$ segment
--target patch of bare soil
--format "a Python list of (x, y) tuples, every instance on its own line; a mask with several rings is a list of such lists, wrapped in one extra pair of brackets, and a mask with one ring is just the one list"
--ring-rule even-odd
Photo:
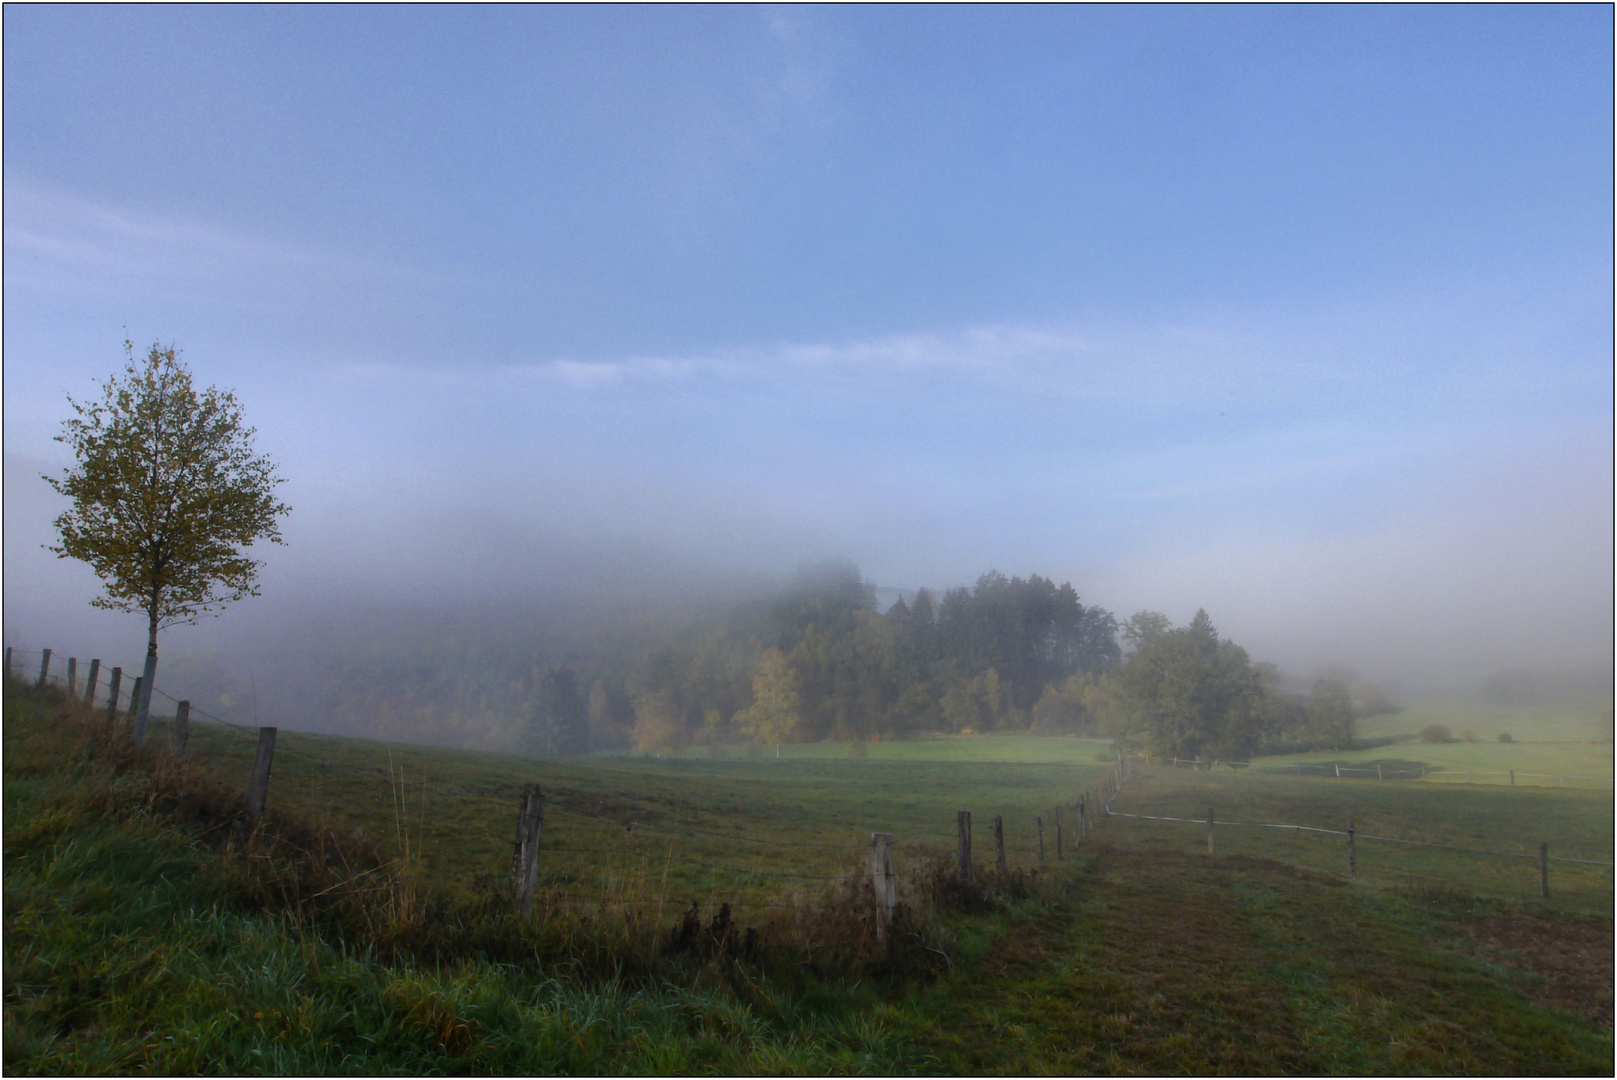
[(1614, 950), (1614, 923), (1596, 919), (1549, 919), (1525, 912), (1500, 915), (1462, 926), (1460, 931), (1477, 943), (1491, 960), (1513, 968), (1530, 970), (1543, 978), (1536, 995), (1544, 1003), (1607, 1026), (1613, 1024)]

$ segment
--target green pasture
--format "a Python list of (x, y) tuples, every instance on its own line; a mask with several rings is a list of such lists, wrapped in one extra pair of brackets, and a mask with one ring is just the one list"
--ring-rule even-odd
[[(1214, 826), (1214, 853), (1268, 859), (1325, 873), (1348, 874), (1347, 837), (1311, 830), (1354, 830), (1358, 881), (1366, 887), (1443, 888), (1514, 901), (1537, 902), (1540, 885), (1536, 857), (1540, 841), (1550, 845), (1552, 897), (1558, 906), (1580, 911), (1610, 912), (1613, 902), (1613, 866), (1559, 861), (1566, 857), (1612, 863), (1614, 838), (1609, 793), (1548, 788), (1399, 783), (1135, 766), (1112, 808), (1116, 815), (1107, 821), (1110, 843), (1145, 850), (1204, 853), (1207, 848), (1207, 813), (1228, 824)], [(1124, 813), (1194, 820), (1177, 822), (1121, 817)], [(1417, 841), (1440, 847), (1392, 842)]]
[[(1508, 706), (1483, 704), (1425, 705), (1360, 721), (1356, 750), (1264, 756), (1251, 763), (1255, 771), (1280, 772), (1302, 766), (1304, 775), (1323, 776), (1328, 766), (1373, 770), (1379, 762), (1387, 779), (1410, 780), (1415, 777), (1393, 773), (1424, 772), (1427, 782), (1509, 786), (1528, 786), (1551, 787), (1611, 792), (1614, 762), (1613, 727), (1610, 716), (1591, 706), (1567, 705)], [(1418, 732), (1434, 723), (1449, 727), (1454, 741), (1442, 743), (1421, 742)], [(1343, 775), (1356, 779), (1370, 778), (1368, 772)], [(1513, 742), (1500, 743), (1497, 736), (1510, 733)], [(1477, 736), (1474, 742), (1462, 738), (1467, 733)]]
[[(1343, 837), (1220, 825), (1209, 856), (1205, 824), (1111, 817), (1057, 863), (1050, 812), (1061, 802), (1070, 834), (1072, 804), (1103, 777), (1095, 742), (984, 737), (870, 745), (856, 758), (834, 746), (768, 756), (534, 759), (281, 732), (270, 790), (271, 807), (374, 836), (420, 871), (427, 885), (466, 894), (506, 873), (520, 785), (537, 781), (549, 795), (537, 919), (581, 927), (581, 909), (650, 908), (651, 925), (671, 927), (688, 902), (730, 900), (747, 921), (780, 904), (814, 904), (840, 876), (864, 874), (871, 830), (897, 833), (900, 874), (951, 856), (955, 810), (972, 810), (978, 862), (991, 859), (991, 817), (1002, 814), (1012, 865), (1037, 864), (1035, 815), (1045, 816), (1048, 862), (1038, 890), (988, 907), (936, 908), (926, 929), (932, 974), (889, 982), (827, 972), (788, 978), (726, 959), (661, 960), (655, 978), (603, 977), (553, 957), (498, 963), (474, 953), (421, 963), (328, 935), (286, 913), (229, 903), (209, 849), (180, 822), (147, 814), (131, 778), (83, 772), (38, 730), (50, 712), (8, 680), (5, 723), (6, 1068), (11, 1072), (665, 1074), (1365, 1074), (1610, 1073), (1612, 1064), (1610, 976), (1563, 983), (1535, 963), (1532, 944), (1609, 956), (1612, 868), (1553, 863), (1550, 901), (1539, 900), (1533, 860), (1358, 842), (1359, 875), (1348, 876)], [(1112, 807), (1131, 814), (1309, 825), (1464, 846), (1612, 858), (1609, 792), (1288, 776), (1261, 765), (1238, 771), (1134, 767)], [(245, 786), (257, 733), (195, 723), (189, 749), (221, 783)], [(1513, 928), (1515, 949), (1476, 944), (1499, 924)]]
[[(1038, 866), (1037, 817), (1045, 818), (1047, 856), (1053, 864), (1056, 851), (1054, 806), (1064, 806), (1064, 842), (1071, 847), (1074, 806), (1085, 792), (1097, 789), (1107, 766), (1095, 760), (1107, 744), (1081, 740), (939, 739), (868, 745), (868, 756), (851, 758), (830, 747), (786, 747), (780, 759), (770, 754), (619, 756), (549, 759), (430, 748), (282, 731), (278, 737), (269, 803), (279, 809), (358, 832), (408, 854), (428, 883), (462, 894), (508, 870), (520, 787), (538, 782), (547, 796), (539, 889), (570, 907), (605, 902), (675, 908), (728, 901), (742, 910), (808, 902), (847, 877), (867, 874), (871, 832), (893, 833), (901, 872), (954, 856), (956, 810), (972, 811), (978, 859), (993, 859), (989, 838), (994, 815), (1003, 817), (1008, 862), (1014, 866)], [(256, 732), (193, 721), (189, 750), (218, 774), (245, 785), (256, 748)], [(152, 739), (168, 739), (168, 719), (154, 719)]]
[[(956, 810), (972, 811), (976, 859), (992, 860), (992, 818), (1002, 817), (1009, 865), (1038, 867), (1038, 818), (1043, 818), (1046, 866), (1055, 866), (1056, 806), (1061, 804), (1063, 854), (1071, 854), (1078, 797), (1100, 787), (1111, 745), (1091, 739), (1002, 736), (932, 737), (893, 742), (763, 748), (694, 748), (682, 754), (547, 759), (421, 747), (282, 731), (269, 798), (277, 808), (361, 833), (407, 854), (429, 884), (463, 895), (507, 871), (519, 790), (537, 782), (547, 794), (540, 891), (566, 908), (611, 904), (669, 909), (730, 901), (742, 915), (813, 901), (838, 883), (866, 873), (871, 832), (894, 833), (900, 874), (953, 859)], [(1420, 727), (1433, 713), (1381, 718), (1397, 744), (1349, 752), (1259, 759), (1248, 769), (1135, 768), (1114, 810), (1204, 820), (1210, 804), (1222, 820), (1358, 831), (1358, 876), (1390, 886), (1457, 885), (1502, 898), (1523, 898), (1537, 890), (1536, 850), (1545, 841), (1555, 856), (1611, 862), (1613, 845), (1609, 784), (1460, 783), (1465, 765), (1481, 771), (1505, 760), (1522, 772), (1550, 772), (1580, 750), (1552, 741), (1431, 745), (1407, 741), (1391, 721)], [(1216, 848), (1335, 873), (1346, 870), (1344, 840), (1316, 833), (1244, 826), (1220, 830)], [(194, 722), (191, 748), (218, 773), (245, 783), (257, 741), (253, 731)], [(1552, 874), (1556, 899), (1582, 911), (1611, 903), (1611, 868), (1556, 862)], [(1114, 819), (1108, 823), (1111, 843), (1190, 850), (1205, 846), (1205, 826)], [(1297, 761), (1365, 768), (1382, 763), (1387, 774), (1427, 771), (1428, 781), (1293, 770)], [(1483, 856), (1367, 838), (1421, 841), (1499, 853)], [(156, 721), (153, 738), (166, 739), (166, 723)]]

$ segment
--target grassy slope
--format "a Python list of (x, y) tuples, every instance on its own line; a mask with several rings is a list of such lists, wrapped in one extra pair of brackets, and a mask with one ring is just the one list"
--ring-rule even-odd
[[(73, 773), (38, 701), (8, 685), (5, 721), (6, 1066), (12, 1071), (908, 1072), (1611, 1072), (1609, 867), (1576, 884), (1558, 865), (1554, 901), (1526, 903), (1517, 877), (1479, 874), (1474, 856), (1418, 854), (1395, 866), (1383, 850), (1361, 845), (1362, 878), (1342, 877), (1340, 842), (1304, 849), (1221, 829), (1217, 857), (1206, 857), (1204, 829), (1113, 820), (1053, 872), (1047, 897), (972, 916), (947, 916), (947, 969), (934, 981), (893, 986), (828, 978), (747, 997), (698, 964), (675, 981), (569, 978), (564, 965), (463, 962), (429, 967), (382, 958), (277, 916), (232, 905), (209, 850), (185, 829), (144, 813), (136, 780)], [(469, 892), (473, 878), (503, 870), (517, 786), (540, 779), (553, 797), (542, 891), (588, 890), (662, 908), (664, 922), (689, 899), (741, 899), (760, 917), (774, 901), (812, 901), (824, 884), (758, 874), (851, 871), (871, 828), (924, 834), (900, 845), (900, 868), (947, 851), (954, 807), (1005, 815), (1013, 863), (1034, 861), (1031, 817), (1098, 780), (1093, 743), (944, 740), (869, 747), (869, 758), (601, 759), (562, 763), (393, 747), (367, 742), (282, 734), (271, 802), (394, 841), (401, 789), (409, 833), (429, 879)], [(1117, 809), (1206, 810), (1336, 825), (1347, 815), (1395, 834), (1461, 841), (1515, 826), (1519, 843), (1550, 832), (1557, 849), (1611, 852), (1610, 802), (1582, 793), (1341, 782), (1246, 774), (1137, 771)], [(1546, 975), (1536, 944), (1593, 935), (1607, 956), (1605, 992), (1567, 993), (1579, 972)], [(227, 781), (244, 779), (251, 740), (199, 724), (193, 745)], [(1477, 927), (1509, 926), (1511, 950), (1480, 946)], [(934, 757), (945, 747), (974, 760), (903, 762), (903, 746)], [(623, 830), (626, 819), (667, 827)]]

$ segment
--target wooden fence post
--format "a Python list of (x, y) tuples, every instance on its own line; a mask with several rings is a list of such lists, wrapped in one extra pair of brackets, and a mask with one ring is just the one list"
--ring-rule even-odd
[(1348, 869), (1350, 876), (1356, 876), (1356, 861), (1355, 830), (1352, 822), (1350, 820), (1347, 830), (1347, 845)]
[(515, 900), (521, 915), (530, 914), (538, 870), (538, 856), (542, 835), (544, 799), (540, 786), (536, 784), (525, 784), (522, 790), (512, 868), (512, 882)]
[(971, 880), (971, 816), (969, 811), (959, 810), (957, 814), (957, 867), (960, 877), (967, 881)]
[(1341, 768), (1339, 763), (1334, 763), (1336, 779), (1341, 777)]
[(46, 684), (49, 665), (52, 650), (48, 648), (44, 648), (42, 654), (42, 660), (37, 685), (38, 687), (43, 688)]
[(1042, 868), (1045, 864), (1044, 826), (1043, 825), (1042, 816), (1036, 816), (1036, 824), (1038, 847), (1038, 865)]
[(132, 724), (136, 716), (142, 689), (143, 676), (136, 676), (131, 693), (131, 699), (127, 716), (127, 720)]
[(1542, 841), (1539, 846), (1539, 867), (1541, 890), (1541, 898), (1549, 900), (1548, 866), (1547, 843)]
[(1003, 826), (1003, 820), (1001, 815), (995, 815), (993, 821), (993, 829), (996, 852), (996, 867), (999, 874), (1004, 876), (1007, 872), (1007, 864), (1005, 850)]
[(1378, 762), (1376, 767), (1377, 769), (1378, 781), (1384, 779), (1382, 768), (1382, 764)]
[(1515, 786), (1514, 781), (1514, 771), (1509, 769), (1509, 780), (1510, 786)]
[(1209, 855), (1214, 854), (1215, 843), (1214, 836), (1215, 824), (1214, 807), (1209, 807), (1207, 820), (1208, 824), (1207, 845)]
[(259, 739), (255, 761), (247, 792), (247, 799), (249, 814), (256, 821), (264, 812), (277, 732), (277, 728), (272, 726), (260, 726), (259, 731)]
[(91, 660), (89, 670), (87, 675), (84, 702), (88, 705), (93, 707), (96, 688), (99, 674), (100, 660), (96, 658)]
[(1055, 854), (1058, 861), (1064, 859), (1063, 840), (1063, 828), (1061, 808), (1058, 804), (1053, 811), (1053, 815), (1055, 827)]
[(109, 702), (107, 718), (107, 723), (110, 725), (115, 723), (121, 684), (122, 671), (120, 666), (113, 666), (109, 685)]
[(5, 665), (4, 674), (6, 678), (10, 678), (12, 671), (12, 647), (8, 645), (5, 649)]
[(1075, 831), (1080, 840), (1089, 830), (1089, 824), (1087, 820), (1085, 801), (1085, 796), (1081, 793), (1075, 809)]
[(189, 716), (190, 704), (189, 700), (182, 700), (177, 703), (174, 726), (172, 734), (173, 752), (177, 755), (182, 753), (188, 740), (189, 728)]
[(876, 926), (878, 942), (886, 941), (896, 903), (896, 877), (893, 866), (893, 835), (888, 833), (871, 833), (872, 861), (871, 865), (872, 885), (876, 907)]
[(76, 699), (77, 693), (77, 663), (76, 658), (70, 657), (68, 661), (67, 673), (68, 685), (68, 695), (70, 699)]

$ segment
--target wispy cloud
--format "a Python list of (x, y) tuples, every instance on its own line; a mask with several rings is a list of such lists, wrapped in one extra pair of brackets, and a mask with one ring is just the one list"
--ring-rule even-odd
[(398, 280), (419, 277), (414, 271), (380, 260), (311, 245), (299, 244), (187, 217), (123, 209), (65, 192), (24, 182), (7, 181), (5, 205), (5, 245), (8, 284), (65, 290), (150, 288), (168, 290), (179, 288), (217, 293), (225, 283), (271, 283), (280, 286), (309, 282)]

